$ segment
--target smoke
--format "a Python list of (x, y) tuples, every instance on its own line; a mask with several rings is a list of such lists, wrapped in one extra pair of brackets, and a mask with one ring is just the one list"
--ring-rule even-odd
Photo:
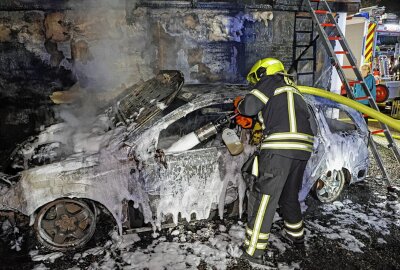
[(115, 102), (115, 97), (130, 85), (149, 78), (153, 75), (153, 70), (148, 67), (149, 59), (153, 58), (155, 49), (149, 44), (150, 40), (147, 36), (148, 31), (145, 17), (135, 24), (128, 24), (126, 17), (127, 9), (125, 0), (91, 0), (87, 1), (71, 0), (66, 3), (66, 9), (63, 13), (62, 25), (69, 30), (68, 34), (71, 38), (66, 43), (58, 42), (58, 48), (63, 51), (65, 58), (61, 64), (73, 71), (77, 80), (77, 84), (69, 90), (77, 97), (72, 105), (59, 106), (55, 110), (57, 116), (78, 132), (85, 131), (90, 124), (96, 121), (96, 116), (109, 105)]
[[(119, 93), (127, 87), (142, 80), (146, 80), (154, 75), (154, 71), (160, 69), (181, 69), (185, 74), (185, 82), (210, 82), (222, 80), (236, 82), (240, 79), (237, 57), (242, 53), (235, 44), (241, 41), (245, 21), (258, 21), (267, 24), (273, 17), (272, 12), (268, 11), (248, 14), (241, 12), (233, 16), (227, 11), (215, 10), (147, 9), (143, 7), (133, 10), (127, 5), (125, 0), (92, 0), (86, 1), (70, 0), (63, 24), (69, 25), (71, 67), (78, 80), (79, 85), (85, 99), (85, 106), (98, 107), (112, 100), (117, 95), (109, 95), (105, 100), (97, 97), (105, 93)], [(80, 113), (75, 118), (89, 117), (88, 113), (97, 111), (93, 110), (88, 112)], [(63, 113), (59, 115), (67, 121), (72, 117), (64, 117), (69, 114)], [(129, 13), (130, 23), (126, 21)]]
[(143, 60), (151, 49), (144, 36), (146, 24), (144, 24), (138, 30), (136, 25), (128, 25), (126, 18), (126, 9), (125, 0), (93, 0), (81, 2), (75, 1), (69, 3), (71, 9), (73, 14), (68, 14), (71, 16), (73, 27), (71, 44), (72, 66), (81, 87), (94, 91), (111, 91), (117, 88), (132, 84), (147, 76), (151, 76), (148, 69), (144, 75), (140, 67), (143, 62)]

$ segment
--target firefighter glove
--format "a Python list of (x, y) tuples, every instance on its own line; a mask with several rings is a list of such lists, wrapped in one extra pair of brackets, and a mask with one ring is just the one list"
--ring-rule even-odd
[(241, 96), (237, 96), (237, 98), (236, 96), (233, 102), (234, 107), (237, 108), (240, 102), (243, 98)]
[(242, 128), (247, 129), (252, 128), (253, 124), (253, 119), (249, 117), (241, 116), (243, 115), (240, 115), (236, 116), (236, 124), (241, 126)]

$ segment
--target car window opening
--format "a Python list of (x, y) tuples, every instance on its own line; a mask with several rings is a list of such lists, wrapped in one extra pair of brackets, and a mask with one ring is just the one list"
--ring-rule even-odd
[[(332, 133), (340, 133), (358, 130), (353, 120), (348, 113), (340, 109), (336, 108), (326, 108), (322, 110), (326, 119), (327, 125), (328, 123), (329, 128)], [(335, 117), (338, 116), (338, 118)]]
[[(188, 114), (184, 117), (176, 121), (160, 132), (157, 148), (160, 149), (168, 149), (171, 145), (182, 137), (198, 129), (211, 122), (214, 122), (222, 116), (230, 112), (234, 109), (232, 104), (228, 103), (224, 103), (205, 107), (198, 109)], [(197, 149), (213, 147), (217, 147), (224, 146), (223, 141), (222, 143), (221, 133), (219, 133), (211, 137), (197, 145), (192, 149)]]

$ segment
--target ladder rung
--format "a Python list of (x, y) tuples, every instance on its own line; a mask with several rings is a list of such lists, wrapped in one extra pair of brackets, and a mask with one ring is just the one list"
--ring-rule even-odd
[(294, 32), (299, 33), (313, 33), (313, 31), (304, 31), (306, 30), (297, 31), (297, 30)]
[(350, 81), (348, 82), (350, 86), (352, 86), (356, 84), (363, 82), (361, 81)]
[(313, 72), (303, 72), (301, 73), (297, 73), (297, 75), (310, 75), (315, 73)]
[(357, 68), (355, 66), (342, 66), (342, 69), (350, 69)]
[(298, 61), (310, 61), (315, 59), (313, 58), (300, 58), (302, 59), (298, 59)]
[(300, 16), (296, 16), (296, 19), (312, 19), (312, 17), (310, 16), (298, 15)]
[(321, 26), (326, 27), (336, 27), (336, 25), (332, 23), (321, 23)]
[(385, 130), (383, 129), (379, 129), (381, 130), (372, 131), (371, 134), (376, 134), (385, 132)]
[(329, 36), (328, 39), (331, 40), (340, 40), (343, 39), (339, 36)]
[(315, 10), (313, 11), (317, 14), (326, 14), (330, 12), (326, 10), (325, 10)]
[(358, 97), (354, 99), (356, 100), (366, 100), (371, 98), (368, 96), (362, 96), (364, 97)]
[(349, 52), (347, 51), (335, 51), (335, 54), (349, 54)]

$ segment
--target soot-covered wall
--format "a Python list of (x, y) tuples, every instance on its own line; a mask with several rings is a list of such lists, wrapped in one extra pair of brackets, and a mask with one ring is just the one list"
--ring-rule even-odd
[[(74, 1), (55, 1), (56, 4), (23, 4), (16, 6), (0, 4), (0, 31), (0, 43), (2, 50), (1, 68), (7, 72), (9, 78), (18, 78), (20, 70), (31, 71), (30, 75), (39, 80), (43, 80), (42, 76), (50, 76), (54, 81), (61, 80), (60, 85), (53, 85), (58, 90), (68, 86), (64, 79), (79, 80), (81, 87), (92, 87), (109, 90), (123, 83), (127, 84), (147, 79), (160, 69), (181, 69), (185, 74), (186, 81), (190, 83), (201, 83), (221, 81), (234, 83), (243, 82), (245, 74), (253, 62), (261, 57), (272, 56), (282, 59), (287, 65), (291, 64), (294, 13), (282, 11), (269, 11), (267, 4), (260, 9), (251, 9), (193, 8), (187, 9), (170, 7), (156, 8), (141, 6), (130, 7), (124, 0)], [(14, 90), (6, 90), (2, 89), (2, 94), (9, 95), (15, 94)], [(32, 75), (42, 70), (41, 75)], [(54, 89), (48, 88), (46, 94)], [(31, 78), (21, 76), (27, 80)], [(43, 93), (42, 89), (35, 89)]]
[(48, 125), (54, 121), (52, 102), (49, 97), (54, 91), (78, 89), (87, 93), (100, 92), (117, 92), (132, 84), (148, 79), (162, 69), (179, 69), (184, 73), (186, 83), (212, 83), (217, 82), (244, 83), (247, 72), (255, 61), (264, 57), (275, 57), (281, 59), (287, 68), (293, 63), (294, 11), (299, 8), (300, 0), (290, 0), (267, 1), (267, 3), (275, 3), (273, 7), (252, 1), (250, 6), (231, 4), (226, 6), (211, 2), (207, 5), (193, 4), (198, 1), (146, 1), (152, 4), (141, 4), (135, 0), (65, 0), (43, 1), (23, 0), (17, 1), (5, 0), (0, 2), (0, 103), (0, 139), (1, 143), (0, 154), (11, 150), (15, 143), (38, 131), (42, 125)]
[(260, 8), (247, 10), (233, 7), (223, 8), (217, 6), (186, 8), (167, 6), (163, 8), (126, 4), (130, 1), (120, 0), (78, 1), (5, 1), (0, 2), (0, 94), (1, 110), (0, 139), (3, 145), (22, 140), (42, 125), (49, 124), (52, 120), (51, 101), (48, 96), (54, 91), (67, 90), (78, 81), (79, 88), (89, 91), (112, 91), (149, 78), (162, 69), (179, 69), (183, 71), (187, 83), (208, 83), (217, 82), (242, 83), (248, 70), (257, 59), (268, 56), (280, 57), (287, 65), (291, 64), (293, 28), (293, 13), (282, 11), (271, 11), (269, 5), (264, 5)]

